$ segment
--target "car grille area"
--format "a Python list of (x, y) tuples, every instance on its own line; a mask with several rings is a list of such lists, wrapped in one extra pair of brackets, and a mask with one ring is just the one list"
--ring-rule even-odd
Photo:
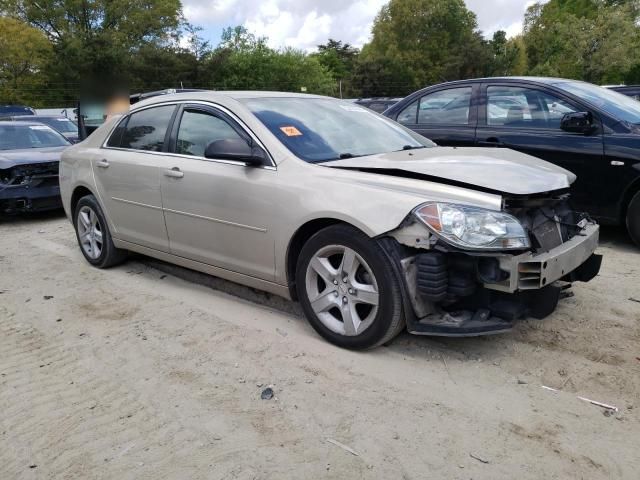
[(32, 188), (58, 185), (59, 162), (53, 162), (39, 163), (19, 165), (6, 169), (0, 170), (0, 185), (4, 188), (22, 186), (28, 186)]
[(506, 211), (516, 217), (528, 232), (533, 251), (537, 253), (547, 252), (561, 245), (580, 233), (586, 222), (589, 218), (587, 214), (574, 211), (570, 207), (567, 194), (559, 197), (541, 198), (521, 200), (506, 200)]
[(59, 162), (49, 162), (17, 165), (6, 169), (0, 169), (0, 214), (13, 214), (25, 212), (55, 209), (61, 207), (61, 202), (59, 190)]

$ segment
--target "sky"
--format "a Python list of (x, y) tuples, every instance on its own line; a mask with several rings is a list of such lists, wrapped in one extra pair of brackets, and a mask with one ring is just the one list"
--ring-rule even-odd
[[(216, 46), (219, 42), (222, 29), (227, 26), (243, 25), (255, 35), (268, 37), (268, 44), (273, 48), (290, 47), (310, 51), (315, 49), (318, 44), (325, 43), (329, 37), (360, 47), (369, 40), (373, 19), (387, 0), (183, 0), (183, 7), (185, 15), (190, 22), (204, 28), (202, 36)], [(509, 36), (517, 35), (521, 31), (524, 12), (529, 5), (533, 4), (534, 0), (465, 0), (469, 9), (476, 13), (480, 30), (489, 38), (496, 30), (505, 30)]]

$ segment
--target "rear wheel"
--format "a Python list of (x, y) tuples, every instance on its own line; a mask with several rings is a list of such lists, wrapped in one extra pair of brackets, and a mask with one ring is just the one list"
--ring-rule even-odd
[(640, 192), (637, 192), (629, 204), (627, 211), (627, 216), (626, 223), (629, 234), (635, 243), (640, 247)]
[(74, 223), (78, 242), (81, 250), (86, 260), (93, 265), (99, 268), (107, 268), (118, 264), (122, 262), (126, 259), (127, 252), (125, 250), (117, 249), (114, 245), (103, 213), (97, 201), (93, 195), (88, 195), (83, 197), (79, 200), (74, 213)]
[(355, 228), (345, 225), (336, 225), (324, 229), (316, 234), (304, 245), (297, 264), (296, 281), (298, 296), (305, 314), (314, 329), (327, 340), (339, 346), (354, 349), (370, 348), (388, 342), (400, 332), (403, 326), (402, 301), (399, 283), (389, 259), (379, 245)]

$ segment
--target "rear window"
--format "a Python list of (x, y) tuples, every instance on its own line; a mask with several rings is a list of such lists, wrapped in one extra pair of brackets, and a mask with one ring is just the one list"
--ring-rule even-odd
[(45, 125), (17, 125), (8, 123), (0, 125), (0, 150), (11, 150), (37, 148), (68, 146), (69, 142), (59, 133)]
[(162, 151), (164, 144), (165, 137), (175, 106), (173, 105), (154, 107), (130, 114), (124, 121), (119, 124), (107, 142), (107, 146), (125, 148), (148, 151)]
[(66, 117), (37, 117), (36, 120), (37, 121), (45, 124), (60, 132), (67, 133), (77, 133), (78, 129), (77, 125)]

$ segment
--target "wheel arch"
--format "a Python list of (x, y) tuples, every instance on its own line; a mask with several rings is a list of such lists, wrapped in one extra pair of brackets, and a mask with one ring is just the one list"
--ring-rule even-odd
[(339, 224), (348, 225), (361, 230), (360, 228), (346, 221), (337, 218), (327, 217), (317, 218), (308, 221), (299, 227), (291, 238), (288, 245), (286, 253), (286, 267), (287, 283), (292, 301), (298, 300), (295, 282), (297, 264), (302, 248), (312, 236), (321, 230), (330, 226)]
[(70, 205), (70, 211), (72, 220), (75, 216), (76, 207), (78, 203), (81, 198), (87, 195), (95, 195), (87, 186), (83, 185), (79, 185), (75, 187), (71, 196)]
[(640, 177), (637, 177), (626, 189), (623, 195), (620, 203), (619, 212), (619, 216), (620, 224), (624, 226), (626, 225), (626, 220), (628, 208), (632, 200), (636, 194), (640, 193)]

